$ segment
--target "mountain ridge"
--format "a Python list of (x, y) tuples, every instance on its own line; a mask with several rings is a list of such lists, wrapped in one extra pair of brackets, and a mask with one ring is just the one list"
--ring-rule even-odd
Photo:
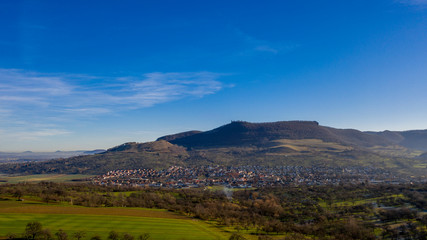
[[(316, 133), (317, 135), (303, 135), (299, 132), (300, 135), (282, 134), (282, 138), (301, 139), (307, 139), (312, 138), (321, 139), (327, 141), (332, 141), (367, 147), (372, 147), (377, 145), (384, 146), (395, 144), (416, 150), (427, 151), (427, 130), (388, 131), (388, 130), (378, 132), (370, 131), (362, 131), (355, 129), (341, 129), (319, 125), (318, 121), (285, 121), (258, 123), (252, 123), (244, 121), (232, 121), (232, 122), (211, 130), (202, 132), (195, 130), (160, 137), (156, 140), (164, 140), (169, 141), (174, 144), (195, 147), (201, 143), (195, 145), (188, 142), (192, 140), (205, 140), (205, 136), (220, 132), (224, 129), (230, 130), (230, 129), (242, 128), (252, 129), (269, 128), (279, 125), (293, 129), (289, 132), (293, 132), (302, 126), (306, 126), (304, 133)], [(216, 144), (211, 142), (205, 145), (220, 146), (227, 142), (227, 140)], [(220, 136), (219, 139), (220, 141), (228, 136)], [(243, 143), (249, 143), (248, 139), (243, 139)], [(280, 137), (270, 137), (270, 140), (281, 138)], [(242, 142), (236, 143), (241, 144)]]
[[(285, 121), (262, 123), (253, 123), (242, 121), (235, 121), (208, 131), (191, 131), (163, 136), (152, 142), (139, 143), (135, 142), (126, 143), (113, 147), (102, 153), (54, 160), (38, 163), (33, 163), (9, 165), (0, 165), (0, 172), (9, 173), (81, 173), (100, 174), (111, 170), (122, 169), (149, 168), (164, 168), (174, 165), (184, 166), (207, 165), (225, 165), (229, 166), (248, 165), (282, 166), (287, 165), (310, 166), (319, 164), (323, 165), (346, 166), (370, 166), (380, 168), (389, 168), (397, 171), (416, 172), (423, 172), (420, 166), (427, 166), (427, 162), (423, 149), (427, 147), (427, 130), (414, 130), (403, 132), (386, 131), (382, 132), (364, 132), (354, 129), (339, 129), (320, 125), (315, 121)], [(397, 143), (402, 143), (415, 148), (408, 148)]]
[(190, 147), (197, 147), (220, 146), (228, 144), (240, 145), (249, 144), (259, 144), (266, 140), (272, 140), (284, 138), (289, 139), (319, 139), (330, 142), (338, 142), (352, 145), (371, 146), (380, 145), (382, 146), (392, 144), (389, 140), (380, 135), (371, 134), (354, 129), (338, 129), (330, 127), (321, 126), (317, 121), (283, 121), (267, 123), (253, 123), (241, 121), (235, 121), (211, 130), (172, 139), (170, 142), (174, 144)]

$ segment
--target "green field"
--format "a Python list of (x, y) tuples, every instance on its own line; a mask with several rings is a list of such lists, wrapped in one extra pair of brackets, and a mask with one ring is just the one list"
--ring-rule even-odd
[(82, 230), (86, 232), (86, 240), (96, 235), (106, 239), (110, 231), (114, 230), (120, 233), (129, 233), (136, 237), (141, 234), (145, 233), (149, 233), (152, 239), (227, 239), (228, 234), (213, 226), (201, 221), (177, 215), (173, 213), (162, 210), (154, 210), (134, 208), (93, 208), (58, 205), (48, 205), (35, 202), (19, 202), (12, 200), (4, 200), (0, 202), (0, 236), (5, 236), (9, 233), (21, 234), (24, 230), (27, 223), (33, 221), (38, 221), (42, 224), (44, 228), (48, 228), (53, 233), (61, 229), (71, 235), (73, 232)]
[(22, 182), (39, 182), (43, 181), (56, 182), (73, 182), (73, 180), (80, 180), (88, 178), (93, 176), (93, 175), (71, 174), (42, 174), (30, 175), (16, 176), (4, 175), (0, 174), (0, 184), (9, 183), (14, 184)]
[[(319, 139), (301, 139), (297, 140), (285, 139), (279, 139), (270, 142), (273, 144), (272, 148), (285, 147), (293, 150), (299, 154), (303, 152), (341, 152), (351, 150), (354, 148), (340, 144), (331, 142), (325, 142)], [(288, 154), (290, 153), (285, 153)]]

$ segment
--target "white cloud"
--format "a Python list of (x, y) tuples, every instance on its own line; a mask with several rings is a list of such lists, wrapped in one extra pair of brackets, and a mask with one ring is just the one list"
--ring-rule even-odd
[(215, 73), (207, 72), (168, 73), (163, 73), (157, 72), (144, 75), (144, 79), (135, 81), (132, 87), (134, 94), (124, 98), (142, 106), (150, 106), (159, 103), (171, 101), (188, 97), (203, 97), (203, 96), (215, 93), (223, 88), (223, 84), (216, 80), (220, 75)]
[(4, 116), (5, 115), (9, 115), (11, 112), (11, 110), (5, 109), (0, 108), (0, 116), (3, 115)]
[(57, 96), (71, 93), (73, 89), (71, 86), (64, 81), (63, 76), (57, 76), (13, 69), (0, 69), (0, 93), (7, 95), (8, 94), (27, 94), (24, 96), (32, 95), (53, 96)]
[(10, 105), (31, 105), (38, 104), (55, 111), (54, 107), (61, 110), (58, 112), (88, 112), (107, 113), (118, 107), (129, 106), (141, 108), (189, 97), (201, 97), (217, 92), (225, 86), (217, 80), (222, 74), (207, 72), (181, 72), (167, 73), (157, 72), (144, 74), (140, 77), (130, 77), (104, 78), (95, 76), (56, 74), (44, 74), (13, 69), (0, 69), (0, 103), (5, 106)]
[(70, 132), (62, 129), (65, 122), (85, 120), (92, 120), (100, 115), (115, 114), (121, 111), (143, 108), (186, 98), (199, 98), (218, 92), (226, 86), (218, 80), (223, 74), (208, 72), (171, 72), (167, 73), (159, 72), (149, 73), (136, 77), (125, 76), (116, 78), (81, 75), (59, 74), (46, 74), (15, 69), (0, 69), (0, 128), (15, 130), (7, 132), (8, 137), (20, 139), (35, 139), (66, 134)]
[(104, 108), (71, 108), (67, 109), (63, 109), (62, 111), (65, 113), (80, 114), (91, 115), (95, 115), (111, 113), (111, 110)]
[(54, 129), (42, 129), (42, 130), (31, 132), (27, 132), (23, 135), (26, 137), (31, 137), (35, 138), (40, 137), (55, 136), (59, 135), (70, 134), (71, 132), (66, 130)]
[(42, 129), (34, 130), (12, 129), (10, 130), (0, 130), (0, 133), (5, 137), (20, 141), (32, 141), (41, 139), (47, 137), (51, 137), (55, 136), (62, 135), (70, 134), (71, 132), (66, 130), (60, 129)]
[(0, 96), (0, 103), (7, 103), (9, 104), (13, 102), (14, 103), (16, 103), (30, 105), (46, 106), (49, 104), (41, 98), (35, 97), (30, 97), (32, 96), (27, 97), (23, 96), (11, 96), (5, 95), (7, 96)]

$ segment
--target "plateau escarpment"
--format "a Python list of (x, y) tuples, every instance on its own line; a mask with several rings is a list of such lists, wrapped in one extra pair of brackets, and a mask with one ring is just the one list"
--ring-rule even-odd
[(418, 174), (423, 174), (423, 167), (426, 163), (425, 151), (427, 150), (427, 130), (418, 130), (399, 132), (386, 131), (382, 132), (364, 132), (353, 129), (339, 129), (323, 126), (314, 121), (285, 121), (266, 123), (253, 123), (241, 121), (235, 121), (208, 131), (191, 131), (164, 136), (153, 142), (139, 143), (125, 143), (98, 154), (59, 159), (36, 163), (10, 164), (0, 164), (0, 172), (7, 173), (83, 173), (98, 174), (117, 169), (166, 168), (173, 165), (184, 166), (218, 165), (229, 166), (253, 165), (272, 166), (311, 166), (315, 165), (332, 166), (367, 166), (371, 167), (393, 169), (397, 171)]

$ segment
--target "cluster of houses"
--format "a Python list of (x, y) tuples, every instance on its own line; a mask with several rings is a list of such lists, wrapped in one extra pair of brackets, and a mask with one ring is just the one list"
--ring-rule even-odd
[(385, 170), (371, 167), (332, 167), (316, 166), (312, 167), (290, 166), (273, 167), (255, 166), (243, 166), (235, 167), (213, 166), (185, 167), (173, 166), (162, 170), (148, 169), (120, 170), (110, 171), (103, 175), (92, 178), (93, 184), (106, 185), (157, 187), (178, 188), (194, 188), (220, 185), (230, 188), (243, 188), (294, 185), (300, 184), (309, 185), (319, 185), (349, 183), (364, 183), (401, 182), (405, 180)]

